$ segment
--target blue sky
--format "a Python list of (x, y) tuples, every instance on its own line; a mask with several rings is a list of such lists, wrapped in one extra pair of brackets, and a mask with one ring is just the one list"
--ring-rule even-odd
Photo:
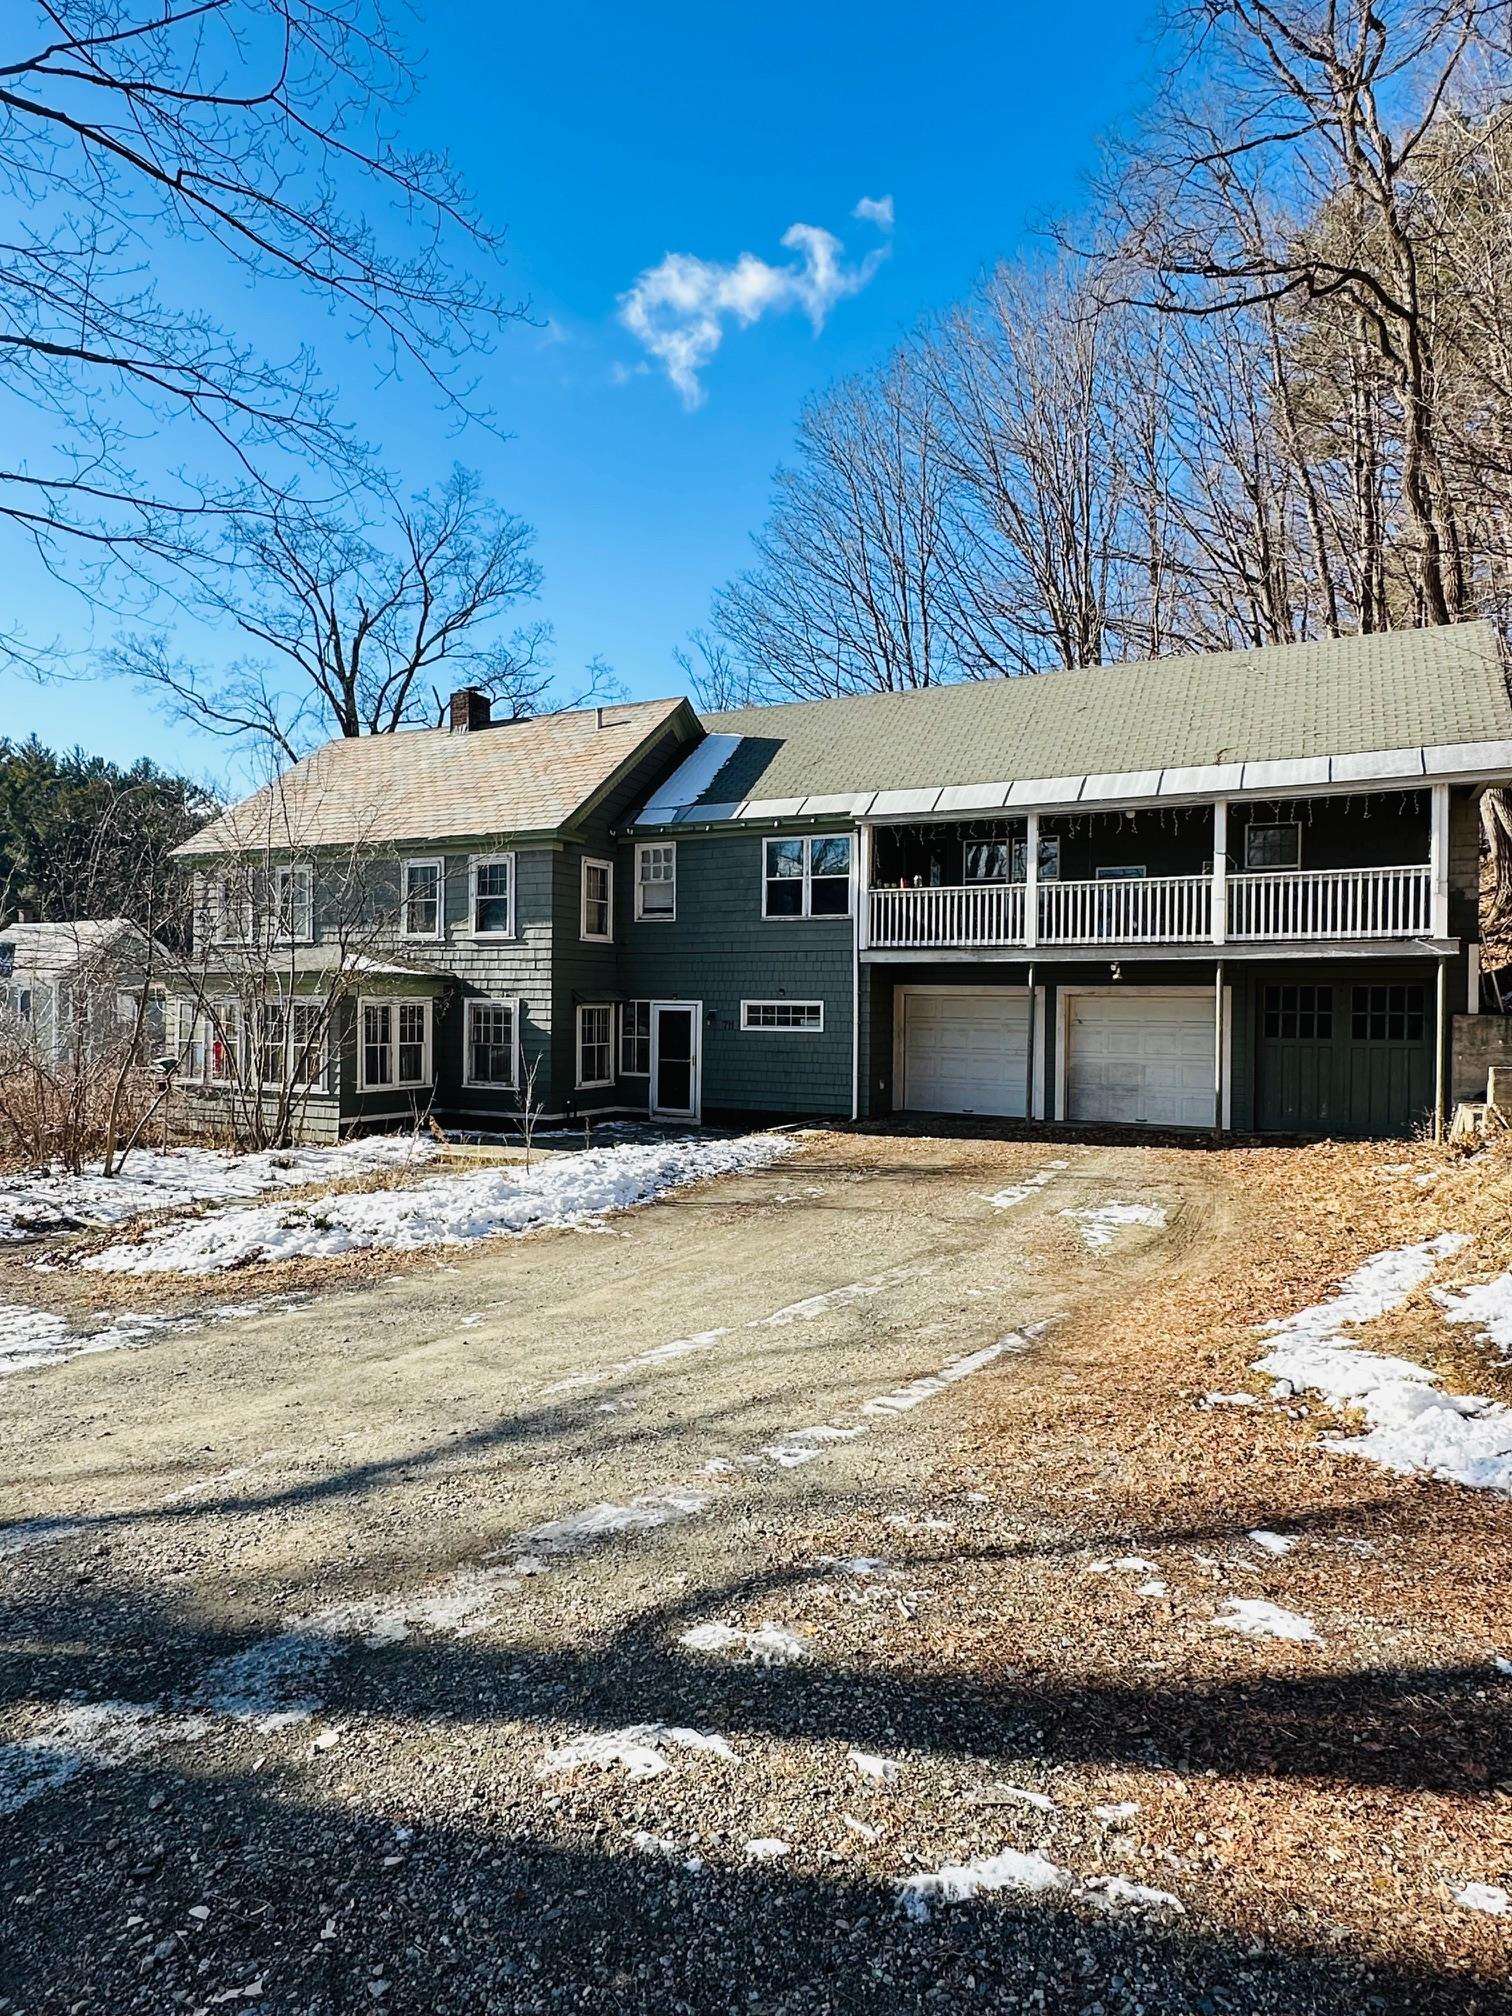
[[(511, 439), (455, 434), (418, 384), (378, 385), (362, 348), (326, 343), (324, 366), (389, 462), (416, 489), (460, 458), (482, 469), (495, 496), (536, 525), (546, 578), (539, 611), (556, 625), (563, 679), (600, 652), (637, 697), (681, 689), (671, 650), (705, 616), (712, 591), (743, 563), (803, 397), (835, 377), (873, 364), (912, 323), (966, 291), (983, 266), (1032, 242), (1044, 219), (1079, 205), (1100, 135), (1139, 109), (1150, 87), (1153, 0), (1015, 0), (1002, 5), (770, 4), (762, 9), (577, 5), (525, 10), (430, 0), (416, 119), (424, 136), (449, 145), (489, 220), (509, 232), (508, 285), (528, 298), (540, 328), (513, 328), (483, 367), (485, 391)], [(754, 276), (774, 299), (748, 326), (730, 324), (698, 376), (703, 402), (692, 410), (616, 314), (619, 298), (670, 253), (725, 266), (746, 252), (782, 272), (803, 262), (781, 239), (798, 222), (835, 235), (843, 274), (887, 248), (857, 290), (834, 300), (817, 335), (787, 280)], [(0, 672), (0, 730), (225, 774), (226, 750), (156, 716), (137, 693), (108, 681), (45, 689)], [(34, 630), (85, 639), (85, 616), (15, 548), (0, 553), (13, 604)], [(291, 304), (230, 298), (225, 311), (277, 349), (310, 322)], [(862, 197), (893, 202), (894, 229), (851, 214)]]

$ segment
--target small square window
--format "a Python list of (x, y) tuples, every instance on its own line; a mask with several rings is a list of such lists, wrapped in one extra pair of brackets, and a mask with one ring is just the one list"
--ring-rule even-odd
[(1300, 864), (1300, 823), (1296, 821), (1250, 821), (1245, 828), (1245, 869), (1253, 871), (1296, 869)]
[(676, 843), (646, 843), (636, 846), (635, 916), (641, 920), (669, 921), (676, 917)]
[(768, 918), (799, 917), (842, 917), (850, 914), (851, 839), (847, 834), (800, 839), (772, 839), (764, 842), (763, 915)]

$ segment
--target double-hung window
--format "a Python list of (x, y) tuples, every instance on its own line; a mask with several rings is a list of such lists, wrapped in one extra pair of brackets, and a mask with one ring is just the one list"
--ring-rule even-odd
[(1300, 821), (1251, 821), (1245, 827), (1245, 869), (1251, 871), (1296, 869), (1300, 864)]
[(360, 1004), (360, 1089), (424, 1087), (431, 1083), (431, 1004), (427, 1001), (365, 1001)]
[(764, 842), (763, 917), (770, 918), (844, 917), (850, 912), (851, 839), (847, 834), (786, 839), (769, 839)]
[(651, 1003), (647, 1000), (631, 1000), (622, 1004), (620, 1012), (620, 1076), (625, 1077), (650, 1076)]
[(514, 888), (514, 858), (512, 854), (486, 857), (474, 857), (470, 865), (470, 932), (474, 938), (507, 938), (513, 936), (514, 922), (513, 896)]
[(579, 1090), (598, 1089), (613, 1084), (613, 1009), (607, 1004), (580, 1005), (577, 1010), (577, 1062), (576, 1085)]
[(635, 850), (635, 918), (644, 921), (673, 921), (676, 915), (676, 843), (640, 843)]
[(439, 860), (406, 860), (402, 866), (401, 919), (400, 924), (401, 935), (408, 939), (434, 939), (442, 936), (443, 863)]
[(518, 1003), (512, 1000), (470, 1000), (467, 1005), (466, 1056), (466, 1083), (474, 1086), (513, 1089), (517, 1081)]
[(582, 941), (612, 943), (613, 883), (613, 864), (607, 861), (585, 857), (581, 866), (581, 901), (580, 934)]
[(276, 866), (273, 872), (273, 909), (276, 937), (281, 942), (303, 943), (311, 940), (313, 917), (313, 869), (308, 863)]

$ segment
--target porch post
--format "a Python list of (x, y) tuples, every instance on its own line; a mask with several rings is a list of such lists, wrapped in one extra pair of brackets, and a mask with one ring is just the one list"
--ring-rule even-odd
[(1215, 1031), (1214, 1076), (1215, 1106), (1214, 1133), (1222, 1132), (1224, 1124), (1224, 1049), (1224, 993), (1225, 963), (1221, 958), (1216, 962), (1214, 1024)]
[(869, 949), (870, 940), (871, 845), (872, 829), (867, 823), (859, 823), (857, 831), (856, 863), (856, 941), (859, 950)]
[(1435, 1015), (1434, 1140), (1443, 1141), (1445, 1128), (1445, 1048), (1446, 1022), (1447, 961), (1441, 956), (1436, 965)]
[(1212, 938), (1215, 944), (1224, 945), (1227, 938), (1227, 888), (1228, 800), (1220, 799), (1213, 803), (1213, 849), (1211, 891), (1212, 914), (1211, 918)]
[(1431, 786), (1430, 855), (1431, 908), (1430, 915), (1430, 935), (1441, 939), (1449, 936), (1449, 848), (1450, 800), (1448, 783), (1436, 783)]
[(1035, 967), (1032, 960), (1027, 968), (1027, 1024), (1028, 1036), (1026, 1054), (1026, 1120), (1032, 1121), (1035, 1117), (1034, 1104), (1036, 1021)]
[(1025, 897), (1024, 943), (1030, 949), (1037, 947), (1039, 940), (1038, 883), (1039, 813), (1032, 810), (1026, 814)]

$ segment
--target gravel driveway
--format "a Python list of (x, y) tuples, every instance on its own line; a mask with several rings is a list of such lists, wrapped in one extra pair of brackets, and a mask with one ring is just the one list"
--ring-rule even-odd
[(0, 1498), (0, 2011), (500, 2011), (1295, 2010), (1430, 2006), (1423, 1983), (1371, 2000), (1331, 1955), (1235, 1939), (1178, 1882), (1137, 1863), (1112, 1764), (1102, 1802), (1057, 1815), (1031, 1696), (1003, 1701), (951, 1662), (956, 1622), (982, 1623), (973, 1574), (1027, 1509), (985, 1489), (962, 1428), (973, 1389), (1033, 1378), (1058, 1322), (1219, 1244), (1225, 1194), (1203, 1160), (1112, 1148), (821, 1135), (772, 1169), (681, 1193), (587, 1233), (554, 1233), (406, 1269), (385, 1282), (0, 1382), (8, 1477)]

